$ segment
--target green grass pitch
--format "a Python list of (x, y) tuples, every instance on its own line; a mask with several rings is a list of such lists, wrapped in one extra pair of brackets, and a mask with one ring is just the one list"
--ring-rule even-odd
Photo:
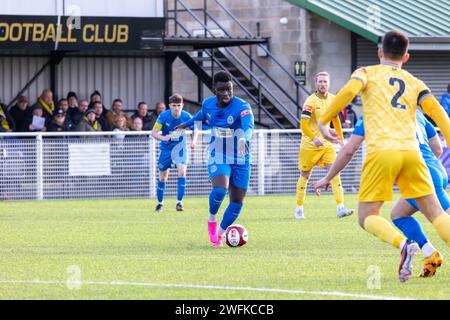
[[(342, 219), (335, 218), (334, 197), (307, 195), (305, 207), (306, 220), (298, 221), (293, 218), (295, 196), (278, 196), (248, 197), (238, 222), (246, 227), (249, 233), (249, 242), (242, 248), (212, 248), (209, 244), (206, 229), (208, 197), (184, 199), (185, 212), (175, 212), (175, 199), (167, 199), (164, 213), (152, 212), (156, 201), (144, 200), (60, 201), (28, 202), (0, 202), (0, 299), (289, 299), (364, 299), (374, 297), (389, 297), (423, 299), (450, 299), (450, 265), (445, 262), (433, 279), (420, 279), (415, 276), (402, 285), (397, 278), (399, 252), (358, 227), (356, 215)], [(419, 219), (430, 239), (446, 258), (450, 258), (450, 250), (436, 234), (430, 223), (418, 214)], [(357, 208), (357, 195), (346, 195), (347, 207)], [(415, 270), (416, 275), (422, 264), (421, 253), (416, 259)], [(383, 208), (383, 216), (388, 217), (392, 202)], [(226, 200), (218, 214), (221, 219)]]

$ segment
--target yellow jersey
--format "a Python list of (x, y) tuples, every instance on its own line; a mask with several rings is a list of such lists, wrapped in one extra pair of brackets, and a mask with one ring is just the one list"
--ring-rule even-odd
[(360, 93), (362, 98), (365, 132), (366, 150), (367, 154), (378, 151), (389, 150), (417, 150), (419, 146), (416, 137), (416, 107), (427, 97), (431, 95), (429, 88), (421, 81), (406, 71), (393, 64), (385, 64), (369, 66), (358, 69), (352, 74), (351, 78), (362, 81), (363, 87)]
[[(332, 101), (335, 96), (333, 94), (329, 93), (325, 96), (320, 95), (316, 92), (308, 97), (305, 102), (303, 106), (303, 110), (301, 115), (301, 119), (309, 119), (309, 126), (314, 135), (320, 138), (324, 145), (322, 148), (326, 147), (328, 145), (333, 145), (323, 137), (318, 126), (318, 121), (321, 117), (327, 110)], [(312, 149), (319, 149), (313, 142), (311, 138), (304, 134), (303, 133), (301, 140), (301, 148)]]

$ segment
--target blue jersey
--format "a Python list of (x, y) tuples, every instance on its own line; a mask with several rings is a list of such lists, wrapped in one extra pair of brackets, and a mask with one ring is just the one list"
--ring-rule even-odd
[[(159, 115), (154, 127), (162, 131), (162, 135), (166, 135), (171, 134), (176, 126), (189, 120), (192, 119), (192, 115), (184, 110), (181, 111), (181, 115), (177, 118), (173, 117), (171, 110), (166, 110)], [(166, 151), (171, 150), (180, 143), (182, 143), (183, 148), (186, 144), (186, 138), (182, 135), (178, 138), (173, 140), (167, 141), (161, 141), (160, 147), (161, 151)]]
[[(225, 163), (248, 163), (250, 160), (250, 143), (254, 126), (254, 117), (250, 105), (245, 101), (237, 97), (233, 97), (230, 103), (225, 107), (218, 106), (216, 96), (212, 96), (203, 101), (201, 110), (189, 121), (185, 125), (190, 126), (197, 121), (201, 121), (211, 127), (211, 136), (208, 143), (209, 158), (210, 162)], [(238, 141), (241, 137), (245, 139), (248, 150), (244, 157), (238, 157), (237, 149)]]
[[(417, 127), (417, 131), (416, 135), (423, 158), (427, 162), (434, 161), (438, 161), (431, 148), (429, 144), (429, 140), (434, 137), (435, 137), (437, 133), (434, 127), (425, 117), (421, 111), (417, 108), (416, 115)], [(364, 137), (365, 133), (363, 120), (363, 116), (360, 115), (354, 129), (353, 134), (358, 135)]]
[(419, 143), (420, 149), (423, 157), (426, 162), (431, 160), (435, 161), (437, 159), (431, 148), (429, 144), (429, 140), (437, 135), (437, 133), (433, 125), (427, 120), (422, 112), (418, 109), (416, 112), (416, 117), (418, 126), (417, 129), (417, 136)]
[[(446, 211), (450, 206), (450, 199), (446, 191), (446, 188), (448, 183), (448, 179), (446, 171), (431, 149), (429, 142), (430, 139), (436, 136), (436, 131), (433, 125), (428, 121), (420, 110), (416, 111), (417, 130), (416, 134), (422, 156), (430, 172), (433, 183), (435, 189), (435, 193), (442, 207)], [(363, 118), (361, 114), (356, 124), (352, 134), (364, 137), (365, 134), (364, 129)], [(407, 202), (416, 209), (420, 211), (419, 207), (414, 199), (406, 199)]]

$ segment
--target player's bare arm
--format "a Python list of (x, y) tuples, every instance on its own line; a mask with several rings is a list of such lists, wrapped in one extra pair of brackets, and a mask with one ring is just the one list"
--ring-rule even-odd
[(329, 128), (324, 124), (328, 124), (331, 121), (338, 116), (339, 112), (347, 106), (358, 94), (363, 88), (363, 84), (360, 80), (352, 78), (347, 83), (339, 92), (335, 97), (324, 115), (318, 121), (321, 132), (327, 139), (332, 136), (329, 132)]
[(439, 158), (441, 155), (443, 151), (440, 139), (437, 135), (435, 136), (429, 140), (429, 144), (431, 149), (436, 157), (437, 158)]
[(326, 191), (330, 185), (332, 179), (342, 171), (347, 165), (351, 160), (356, 152), (364, 141), (364, 137), (357, 135), (352, 135), (348, 141), (341, 150), (338, 154), (336, 159), (328, 171), (325, 177), (313, 183), (314, 188), (317, 195), (320, 196), (320, 188), (322, 188)]
[(164, 135), (160, 134), (160, 129), (154, 127), (152, 130), (152, 134), (151, 132), (152, 137), (159, 141), (170, 141), (171, 138), (170, 135)]

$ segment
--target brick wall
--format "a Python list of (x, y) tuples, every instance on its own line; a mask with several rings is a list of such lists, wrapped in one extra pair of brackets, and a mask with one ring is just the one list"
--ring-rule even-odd
[[(270, 37), (269, 46), (271, 52), (289, 72), (293, 72), (294, 61), (305, 60), (307, 64), (307, 90), (313, 91), (313, 78), (315, 73), (326, 69), (332, 76), (331, 90), (335, 92), (346, 82), (351, 73), (351, 41), (350, 32), (319, 16), (291, 4), (283, 0), (222, 0), (221, 2), (254, 34), (256, 34), (256, 22), (260, 23), (260, 34), (264, 37)], [(174, 65), (174, 90), (192, 99), (197, 100), (197, 79), (178, 59)], [(214, 0), (207, 0), (208, 11), (232, 34), (237, 36), (245, 34), (217, 5)], [(265, 57), (258, 57), (257, 61), (275, 78), (281, 83), (286, 84), (285, 89), (295, 93), (294, 86), (289, 86), (287, 79), (279, 67)], [(188, 15), (179, 15), (190, 31), (194, 29), (201, 29), (200, 25), (194, 22)], [(203, 6), (203, 0), (184, 0), (192, 8), (199, 8)], [(280, 24), (281, 17), (287, 18), (287, 24)], [(243, 55), (234, 50), (236, 54), (244, 60)], [(212, 94), (206, 88), (205, 95)], [(209, 27), (214, 28), (214, 24), (210, 22)], [(264, 79), (262, 74), (257, 72), (260, 76)], [(203, 15), (198, 14), (203, 20)]]

